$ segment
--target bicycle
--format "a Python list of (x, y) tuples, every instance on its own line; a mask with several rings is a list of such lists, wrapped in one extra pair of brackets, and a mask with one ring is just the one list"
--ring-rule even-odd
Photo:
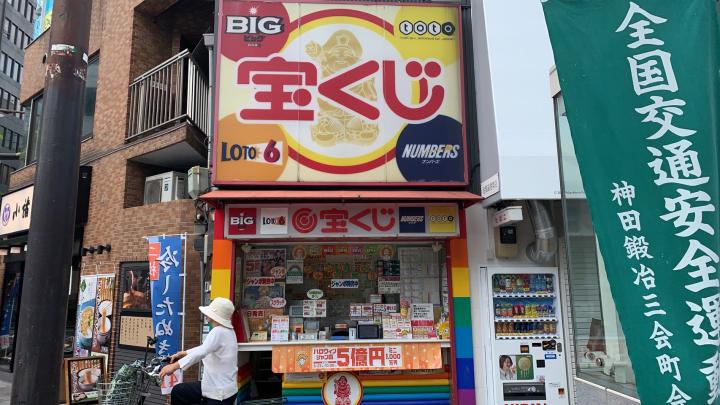
[(116, 373), (112, 374), (103, 382), (98, 382), (98, 393), (99, 405), (143, 405), (146, 399), (149, 395), (150, 384), (160, 387), (162, 381), (159, 376), (160, 371), (164, 365), (168, 363), (169, 357), (153, 357), (148, 363), (148, 356), (151, 346), (156, 343), (156, 339), (148, 336), (145, 351), (144, 358), (137, 360), (131, 364), (125, 364)]

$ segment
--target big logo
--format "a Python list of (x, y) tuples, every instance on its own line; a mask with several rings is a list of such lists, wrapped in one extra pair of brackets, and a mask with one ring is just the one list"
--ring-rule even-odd
[(227, 231), (228, 235), (255, 235), (257, 232), (257, 208), (228, 208), (228, 229)]

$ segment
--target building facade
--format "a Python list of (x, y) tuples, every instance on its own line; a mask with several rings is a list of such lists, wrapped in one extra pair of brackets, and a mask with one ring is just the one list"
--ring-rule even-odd
[[(0, 6), (0, 17), (3, 22), (3, 30), (0, 42), (0, 95), (0, 152), (7, 153), (23, 153), (26, 145), (25, 128), (21, 111), (20, 88), (23, 77), (23, 69), (24, 51), (33, 39), (33, 24), (36, 17), (36, 4), (34, 0), (15, 0), (3, 2)], [(8, 160), (0, 161), (0, 195), (7, 192), (10, 179), (10, 173), (22, 166), (23, 158), (16, 160)]]
[[(80, 164), (93, 175), (87, 189), (88, 205), (77, 207), (85, 216), (78, 224), (74, 254), (71, 290), (69, 294), (66, 355), (71, 355), (83, 339), (75, 338), (78, 297), (85, 289), (87, 277), (115, 275), (111, 296), (110, 337), (101, 353), (107, 356), (111, 369), (142, 356), (145, 335), (153, 335), (152, 325), (142, 321), (137, 332), (143, 344), (120, 345), (122, 331), (138, 320), (150, 316), (149, 304), (136, 306), (128, 301), (134, 292), (149, 300), (147, 273), (148, 261), (147, 237), (158, 235), (185, 235), (188, 242), (183, 252), (186, 262), (185, 276), (189, 279), (185, 302), (189, 311), (185, 320), (184, 343), (189, 347), (200, 343), (202, 317), (194, 310), (200, 303), (200, 253), (194, 248), (199, 207), (183, 191), (163, 196), (160, 187), (146, 191), (146, 178), (165, 173), (185, 173), (193, 166), (206, 166), (207, 120), (198, 106), (207, 104), (208, 53), (203, 44), (202, 34), (213, 31), (213, 2), (181, 1), (123, 1), (93, 2), (89, 58)], [(10, 191), (32, 188), (37, 162), (37, 147), (42, 128), (43, 91), (45, 72), (44, 55), (49, 45), (49, 30), (45, 32), (27, 47), (19, 101), (27, 110), (28, 139), (27, 158), (10, 179)], [(12, 272), (22, 274), (25, 254), (23, 232), (5, 235), (5, 243), (17, 247), (8, 252), (0, 276), (8, 280), (9, 263), (18, 262)], [(12, 358), (10, 349), (7, 361), (11, 370)]]

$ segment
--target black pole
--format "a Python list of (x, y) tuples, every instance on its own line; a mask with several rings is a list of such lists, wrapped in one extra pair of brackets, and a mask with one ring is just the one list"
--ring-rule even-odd
[(47, 53), (43, 119), (26, 263), (19, 320), (12, 398), (12, 405), (45, 405), (57, 403), (58, 397), (67, 311), (70, 266), (73, 253), (76, 201), (79, 171), (79, 161), (90, 24), (91, 0), (55, 0), (50, 35), (50, 48)]

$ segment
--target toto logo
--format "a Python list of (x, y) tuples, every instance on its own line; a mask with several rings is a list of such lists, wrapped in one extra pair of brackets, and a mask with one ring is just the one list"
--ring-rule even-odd
[(10, 204), (6, 203), (2, 211), (2, 222), (3, 226), (9, 225), (8, 224), (10, 219), (11, 211)]
[(451, 215), (433, 215), (429, 217), (432, 222), (453, 222), (455, 219), (455, 217)]
[(399, 31), (404, 35), (408, 35), (412, 34), (421, 35), (429, 34), (433, 36), (437, 36), (441, 34), (448, 36), (454, 35), (456, 29), (453, 23), (449, 22), (446, 22), (442, 24), (436, 21), (429, 22), (419, 21), (413, 22), (405, 20), (399, 24)]

